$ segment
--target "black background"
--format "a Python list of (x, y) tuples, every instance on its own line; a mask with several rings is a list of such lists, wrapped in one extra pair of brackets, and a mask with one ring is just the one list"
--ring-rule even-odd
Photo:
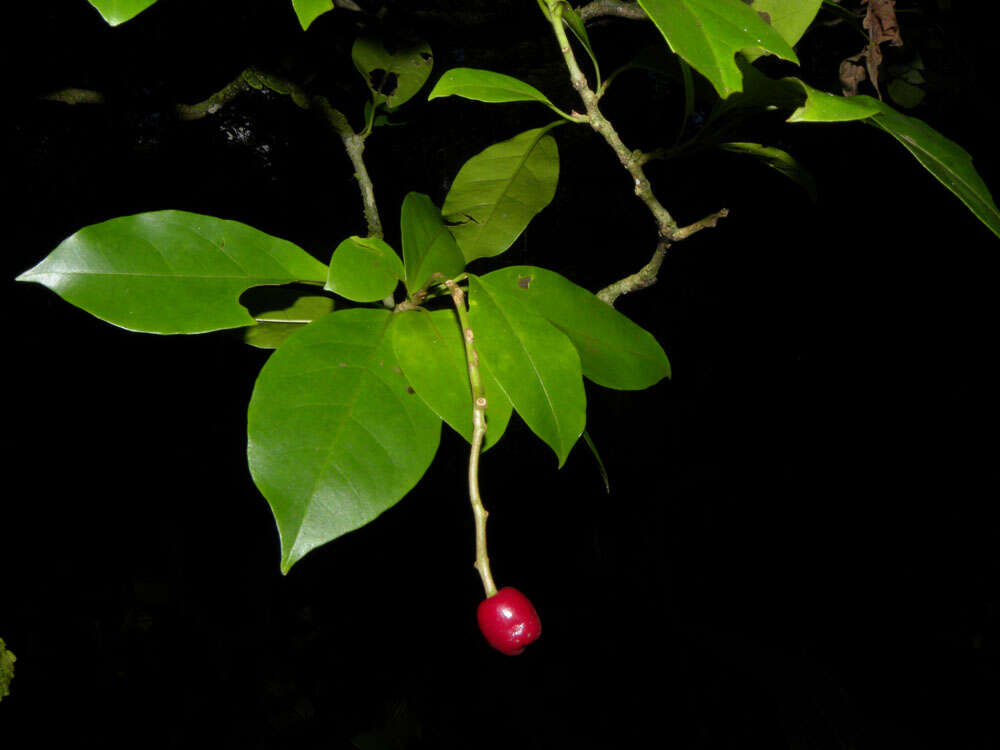
[[(347, 157), (319, 122), (276, 94), (245, 95), (213, 117), (182, 124), (170, 114), (175, 103), (200, 101), (254, 62), (306, 81), (359, 123), (365, 89), (348, 56), (353, 37), (372, 17), (338, 10), (301, 32), (287, 2), (164, 1), (115, 30), (81, 0), (39, 5), (8, 27), (21, 52), (6, 64), (5, 181), (8, 436), (7, 490), (0, 508), (0, 635), (19, 659), (11, 696), (0, 703), (0, 745), (15, 750), (58, 736), (85, 747), (508, 748), (593, 747), (996, 748), (998, 579), (996, 333), (997, 239), (888, 136), (863, 125), (779, 125), (777, 115), (741, 137), (772, 142), (794, 153), (820, 182), (818, 205), (779, 174), (729, 155), (649, 166), (655, 192), (683, 224), (728, 206), (731, 218), (672, 248), (655, 287), (620, 300), (617, 308), (653, 332), (671, 357), (675, 378), (644, 392), (621, 394), (588, 385), (589, 428), (612, 478), (610, 496), (582, 443), (559, 472), (553, 454), (516, 420), (481, 468), (495, 575), (531, 596), (545, 623), (542, 640), (516, 659), (490, 651), (476, 629), (472, 520), (464, 490), (466, 446), (446, 429), (437, 459), (418, 487), (377, 521), (309, 555), (282, 578), (274, 523), (245, 466), (245, 408), (265, 354), (230, 334), (164, 337), (129, 333), (97, 321), (39, 286), (12, 281), (82, 226), (119, 215), (172, 207), (240, 220), (297, 243), (325, 262), (337, 241), (365, 230)], [(593, 290), (640, 267), (653, 249), (654, 227), (612, 154), (587, 127), (557, 129), (562, 169), (557, 197), (499, 262), (541, 264)], [(390, 244), (398, 245), (398, 208), (406, 191), (421, 190), (440, 203), (461, 163), (484, 147), (552, 119), (536, 104), (493, 105), (418, 96), (400, 112), (407, 126), (378, 129), (365, 152)], [(520, 76), (567, 109), (579, 106), (535, 3), (386, 2), (384, 21), (414, 28), (432, 43), (436, 75), (453, 66), (483, 67)], [(933, 86), (916, 114), (972, 152), (987, 185), (1000, 185), (986, 23), (922, 2), (926, 16), (901, 15), (903, 38), (920, 42)], [(622, 75), (602, 105), (630, 146), (649, 149), (672, 139), (679, 119), (679, 91), (644, 73)], [(820, 26), (800, 43), (805, 80), (836, 91), (837, 62), (860, 48), (857, 33)], [(607, 72), (658, 35), (649, 24), (610, 19), (590, 31)], [(101, 90), (108, 104), (72, 107), (36, 98), (67, 85)]]

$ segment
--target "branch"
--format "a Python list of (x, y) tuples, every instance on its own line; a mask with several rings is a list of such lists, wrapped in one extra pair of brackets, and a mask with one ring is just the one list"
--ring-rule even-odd
[(578, 8), (578, 13), (584, 22), (598, 17), (611, 16), (635, 20), (647, 20), (648, 16), (642, 8), (635, 3), (629, 2), (617, 2), (613, 0), (595, 0)]
[[(680, 227), (667, 209), (661, 204), (652, 191), (650, 183), (642, 167), (648, 157), (641, 152), (628, 149), (609, 120), (601, 113), (598, 95), (591, 89), (575, 58), (562, 21), (562, 4), (550, 6), (549, 20), (556, 37), (573, 85), (583, 101), (591, 127), (602, 136), (618, 157), (621, 164), (633, 179), (635, 193), (644, 203), (652, 214), (657, 225), (660, 241), (652, 258), (640, 271), (602, 291), (607, 293), (601, 298), (610, 304), (622, 293), (649, 286), (653, 284), (667, 248), (674, 242), (684, 239), (703, 228), (716, 225), (717, 219), (725, 216), (729, 213), (724, 209), (687, 227)], [(612, 288), (622, 284), (622, 290), (615, 293)]]
[[(658, 244), (649, 262), (639, 271), (611, 284), (597, 292), (596, 296), (607, 304), (613, 306), (618, 297), (651, 286), (657, 282), (658, 273), (671, 243), (662, 239)], [(728, 209), (722, 209), (692, 224), (679, 229), (675, 236), (675, 240), (685, 239), (701, 229), (716, 226), (719, 219), (728, 216)]]
[(41, 100), (54, 101), (64, 103), (69, 105), (86, 104), (93, 104), (104, 103), (105, 99), (104, 95), (100, 92), (88, 89), (72, 88), (67, 88), (38, 97)]
[(237, 78), (228, 84), (224, 88), (201, 101), (191, 105), (180, 103), (176, 105), (175, 109), (179, 119), (183, 121), (193, 121), (215, 113), (240, 94), (250, 90), (250, 86), (245, 81), (242, 73)]
[(335, 109), (324, 96), (315, 96), (311, 101), (313, 107), (341, 138), (355, 171), (354, 175), (358, 182), (362, 197), (364, 213), (368, 229), (368, 235), (382, 239), (384, 235), (374, 195), (373, 184), (368, 173), (363, 159), (364, 139), (361, 135), (354, 132), (346, 118), (339, 110)]

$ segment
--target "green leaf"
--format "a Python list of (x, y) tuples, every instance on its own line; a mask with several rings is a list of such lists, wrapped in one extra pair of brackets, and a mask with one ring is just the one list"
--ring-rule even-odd
[(381, 300), (392, 294), (399, 282), (403, 277), (403, 264), (394, 249), (379, 238), (353, 236), (341, 242), (335, 250), (330, 262), (328, 278), (324, 288), (355, 302), (373, 302)]
[(49, 287), (65, 300), (110, 323), (131, 330), (158, 333), (195, 333), (254, 325), (254, 320), (237, 300), (242, 292), (254, 286), (283, 284), (296, 281), (325, 281), (327, 267), (293, 244), (234, 221), (180, 211), (159, 211), (117, 218), (83, 228), (63, 242), (39, 264), (19, 276), (18, 281), (33, 281)]
[(987, 187), (975, 169), (971, 155), (961, 147), (918, 119), (901, 114), (885, 105), (883, 111), (871, 118), (870, 122), (893, 136), (937, 179), (954, 194), (996, 235), (1000, 238), (1000, 213)]
[(332, 312), (334, 308), (334, 300), (327, 296), (304, 293), (298, 290), (276, 287), (261, 287), (251, 290), (244, 296), (242, 301), (258, 324), (243, 329), (243, 341), (249, 345), (265, 349), (275, 349), (292, 334), (306, 325)]
[(6, 649), (3, 639), (0, 639), (0, 700), (10, 694), (9, 686), (14, 676), (14, 662), (16, 662), (16, 658), (14, 654)]
[(774, 54), (783, 59), (798, 63), (797, 57), (789, 44), (751, 8), (740, 0), (637, 0), (663, 35), (671, 49), (711, 82), (722, 99), (742, 89), (742, 77), (734, 56), (741, 50), (751, 48)]
[(743, 86), (741, 91), (732, 95), (728, 98), (717, 102), (714, 115), (716, 117), (732, 110), (743, 109), (759, 110), (794, 109), (800, 106), (804, 100), (804, 96), (800, 88), (790, 79), (775, 80), (763, 73), (741, 54), (737, 58), (737, 64), (743, 76)]
[(490, 289), (531, 309), (546, 319), (568, 337), (578, 351), (583, 375), (599, 385), (622, 390), (637, 390), (649, 387), (670, 375), (670, 364), (662, 348), (651, 334), (585, 289), (574, 284), (558, 273), (532, 266), (514, 266), (500, 269), (481, 277), (480, 281), (489, 284)]
[(611, 494), (609, 478), (603, 462), (595, 445), (587, 430), (583, 431), (582, 436), (586, 444), (590, 450), (597, 463), (607, 494)]
[(156, 2), (156, 0), (89, 0), (90, 4), (97, 9), (106, 22), (111, 26), (116, 26), (131, 19)]
[(312, 323), (292, 337), (269, 358), (257, 380), (248, 411), (248, 455), (252, 477), (273, 510), (281, 541), (281, 569), (285, 573), (310, 550), (364, 525), (398, 502), (418, 481), (432, 461), (439, 442), (441, 422), (409, 388), (392, 352), (390, 326), (392, 314), (387, 310), (359, 308), (339, 311)]
[(527, 131), (511, 139), (491, 146), (466, 161), (457, 175), (445, 199), (442, 210), (445, 220), (456, 224), (449, 227), (467, 262), (483, 257), (491, 257), (506, 251), (526, 227), (532, 218), (551, 202), (558, 182), (559, 164), (558, 150), (554, 138), (545, 134), (560, 121), (547, 126)]
[(887, 106), (878, 100), (866, 95), (846, 97), (825, 92), (810, 87), (800, 80), (793, 78), (787, 78), (782, 81), (796, 85), (804, 95), (803, 100), (787, 121), (792, 122), (844, 122), (866, 119), (883, 111)]
[(292, 0), (292, 5), (303, 30), (307, 30), (314, 20), (321, 15), (334, 9), (333, 0)]
[(767, 166), (781, 173), (803, 188), (813, 203), (817, 203), (817, 190), (814, 178), (788, 153), (777, 148), (749, 142), (730, 142), (718, 144), (718, 148), (725, 151), (749, 156), (758, 160)]
[(442, 219), (440, 210), (427, 195), (411, 191), (404, 199), (401, 210), (401, 228), (406, 287), (410, 295), (421, 289), (435, 273), (441, 274), (442, 280), (455, 277), (464, 269), (465, 260), (455, 240)]
[[(417, 309), (399, 313), (393, 324), (393, 346), (399, 364), (411, 385), (432, 411), (471, 443), (473, 430), (472, 417), (473, 403), (464, 343), (458, 317), (452, 308), (432, 311)], [(505, 431), (512, 412), (512, 405), (484, 364), (480, 361), (480, 370), (488, 403), (487, 412), (488, 427), (485, 438), (484, 450), (498, 441)]]
[(385, 104), (389, 108), (399, 107), (417, 93), (429, 76), (433, 66), (433, 55), (430, 47), (424, 40), (413, 37), (398, 36), (388, 40), (367, 32), (357, 39), (352, 48), (352, 60), (367, 84), (375, 105)]
[(854, 120), (864, 120), (892, 135), (937, 179), (952, 192), (995, 234), (1000, 238), (1000, 213), (986, 185), (974, 168), (971, 155), (961, 147), (918, 119), (899, 113), (886, 104), (866, 95), (843, 97), (816, 90), (797, 79), (784, 79), (797, 85), (805, 95), (805, 102), (789, 117), (788, 122), (830, 122)]
[(562, 114), (543, 93), (532, 86), (512, 76), (480, 69), (464, 68), (452, 68), (442, 75), (428, 96), (428, 100), (453, 95), (473, 100), (489, 103), (503, 103), (525, 101), (537, 101)]
[(974, 168), (971, 155), (960, 146), (939, 133), (918, 119), (901, 114), (885, 103), (866, 95), (845, 97), (813, 89), (798, 78), (771, 79), (758, 71), (750, 64), (742, 63), (747, 90), (722, 103), (724, 108), (744, 107), (751, 108), (781, 108), (794, 109), (787, 122), (831, 122), (864, 121), (889, 133), (907, 148), (928, 171), (952, 192), (996, 235), (1000, 237), (1000, 213), (986, 185)]
[[(790, 46), (794, 46), (799, 41), (813, 21), (818, 13), (822, 4), (822, 0), (752, 0), (749, 4), (758, 13), (767, 14), (768, 22)], [(747, 51), (746, 55), (752, 61), (762, 54), (757, 51)]]
[(579, 354), (567, 336), (534, 311), (521, 297), (512, 294), (504, 287), (469, 274), (469, 312), (477, 353), (529, 428), (554, 450), (561, 467), (585, 427), (586, 403)]

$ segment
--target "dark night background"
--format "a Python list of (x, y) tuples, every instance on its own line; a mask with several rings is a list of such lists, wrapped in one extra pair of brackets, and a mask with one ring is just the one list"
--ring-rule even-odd
[[(258, 2), (164, 0), (133, 21), (111, 30), (83, 0), (63, 0), (9, 21), (8, 38), (26, 43), (5, 77), (4, 149), (8, 355), (8, 486), (0, 512), (0, 635), (19, 659), (11, 696), (0, 703), (0, 747), (17, 750), (58, 737), (84, 747), (355, 748), (969, 748), (998, 748), (998, 580), (996, 343), (998, 240), (889, 136), (863, 125), (781, 125), (772, 117), (739, 139), (769, 139), (797, 156), (820, 183), (818, 205), (778, 174), (728, 154), (648, 168), (657, 195), (683, 224), (728, 206), (731, 218), (673, 248), (655, 287), (620, 300), (617, 308), (654, 333), (671, 357), (675, 377), (645, 392), (621, 394), (588, 385), (589, 428), (612, 478), (609, 496), (582, 442), (559, 472), (552, 452), (517, 422), (482, 462), (494, 574), (532, 597), (545, 623), (542, 640), (517, 659), (497, 655), (482, 641), (473, 616), (482, 592), (473, 563), (473, 525), (464, 486), (466, 447), (446, 428), (436, 462), (418, 487), (377, 521), (309, 555), (282, 578), (274, 523), (245, 466), (245, 412), (256, 374), (268, 355), (229, 334), (165, 337), (129, 333), (92, 318), (39, 286), (11, 281), (80, 227), (115, 216), (171, 207), (237, 219), (297, 243), (325, 262), (336, 242), (365, 229), (347, 156), (318, 121), (278, 95), (244, 95), (213, 117), (182, 124), (170, 114), (175, 103), (202, 100), (253, 62), (306, 81), (358, 123), (365, 91), (348, 55), (363, 15), (337, 10), (302, 34), (286, 0)], [(653, 224), (611, 153), (589, 128), (557, 129), (562, 169), (556, 198), (500, 262), (545, 265), (594, 290), (642, 266), (654, 246)], [(400, 112), (406, 127), (378, 129), (365, 152), (389, 241), (397, 247), (399, 204), (410, 189), (441, 199), (462, 162), (485, 147), (552, 119), (537, 104), (493, 105), (418, 95)], [(927, 67), (928, 97), (914, 113), (968, 149), (995, 195), (1000, 189), (989, 27), (944, 2), (899, 2), (903, 39), (919, 48)], [(390, 1), (384, 18), (420, 32), (435, 49), (435, 72), (463, 64), (517, 74), (567, 108), (579, 107), (535, 2)], [(668, 82), (634, 72), (621, 77), (602, 105), (631, 147), (650, 149), (674, 138), (680, 93)], [(838, 61), (860, 49), (860, 37), (841, 26), (814, 28), (798, 47), (806, 81), (835, 91)], [(606, 72), (658, 35), (650, 24), (608, 19), (590, 31)], [(71, 107), (36, 97), (69, 86), (101, 90), (108, 104)]]

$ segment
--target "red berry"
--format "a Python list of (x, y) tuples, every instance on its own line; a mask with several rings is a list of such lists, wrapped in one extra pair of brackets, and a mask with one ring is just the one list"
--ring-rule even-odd
[(539, 616), (530, 601), (519, 591), (511, 587), (504, 587), (494, 595), (482, 601), (477, 608), (477, 617), (480, 629), (488, 642), (497, 650), (508, 655), (516, 655), (522, 653), (525, 647), (536, 640), (541, 634), (541, 624)]

